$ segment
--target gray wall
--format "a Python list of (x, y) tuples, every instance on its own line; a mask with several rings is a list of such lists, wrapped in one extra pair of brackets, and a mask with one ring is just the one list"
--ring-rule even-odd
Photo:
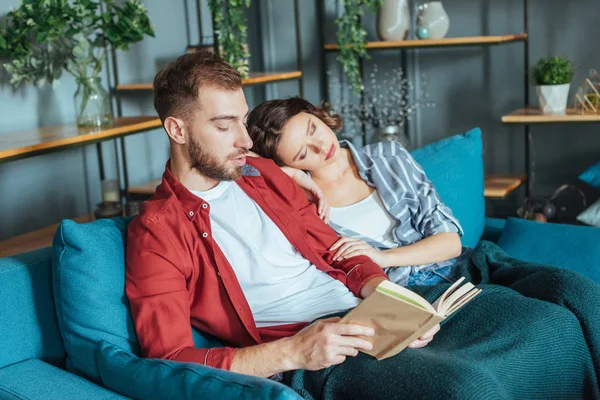
[[(523, 170), (523, 127), (502, 125), (501, 115), (522, 106), (524, 89), (523, 44), (514, 43), (501, 46), (418, 50), (409, 52), (407, 60), (411, 79), (418, 82), (422, 73), (427, 76), (429, 94), (436, 101), (436, 107), (422, 110), (410, 123), (411, 142), (418, 147), (478, 125), (484, 131), (485, 163), (487, 172), (518, 173)], [(98, 163), (94, 145), (0, 165), (0, 240), (88, 212), (100, 199)], [(530, 61), (550, 53), (564, 55), (575, 61), (579, 68), (573, 84), (578, 85), (590, 67), (600, 68), (600, 55), (594, 45), (600, 38), (597, 28), (598, 1), (582, 0), (575, 2), (531, 0), (530, 5)], [(118, 53), (119, 79), (123, 83), (150, 81), (159, 67), (183, 53), (187, 44), (197, 42), (198, 34), (195, 2), (145, 0), (157, 35), (132, 46), (129, 53)], [(547, 194), (600, 158), (600, 137), (597, 124), (533, 126), (534, 193)], [(66, 74), (59, 89), (24, 87), (15, 92), (8, 84), (8, 76), (0, 71), (0, 134), (41, 126), (72, 122), (74, 118), (73, 99), (76, 83)], [(292, 70), (296, 67), (293, 0), (254, 0), (248, 15), (252, 69)], [(522, 0), (453, 0), (444, 3), (451, 20), (450, 36), (518, 33), (522, 31)], [(168, 141), (161, 129), (125, 138), (130, 184), (135, 185), (160, 176), (168, 155)], [(315, 0), (301, 0), (302, 47), (305, 76), (303, 85), (305, 97), (314, 103), (321, 100), (321, 53)], [(293, 96), (298, 93), (298, 82), (292, 81), (245, 89), (250, 107), (268, 98)], [(123, 115), (153, 114), (151, 94), (140, 92), (123, 96)], [(366, 63), (367, 70), (376, 61), (382, 72), (399, 64), (400, 52), (373, 53), (374, 58)], [(335, 42), (335, 12), (340, 9), (340, 0), (327, 0), (327, 42)], [(117, 177), (115, 142), (103, 144), (107, 177)], [(333, 82), (340, 77), (334, 53), (327, 57)], [(374, 15), (365, 15), (370, 40), (376, 40)], [(18, 4), (18, 0), (1, 0), (0, 16)], [(210, 19), (203, 0), (203, 34), (211, 32)], [(531, 87), (530, 102), (536, 105), (535, 90)], [(186, 11), (189, 17), (189, 28), (185, 23)], [(352, 99), (346, 90), (344, 101)], [(109, 87), (107, 75), (103, 74), (105, 84)]]

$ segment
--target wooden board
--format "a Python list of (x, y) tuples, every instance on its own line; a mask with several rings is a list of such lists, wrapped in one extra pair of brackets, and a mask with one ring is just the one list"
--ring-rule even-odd
[(502, 117), (502, 122), (505, 123), (530, 124), (539, 123), (561, 123), (584, 122), (600, 122), (600, 113), (584, 113), (579, 110), (568, 109), (565, 115), (544, 115), (540, 109), (536, 108), (522, 108)]
[(527, 180), (526, 175), (486, 175), (484, 183), (484, 196), (487, 198), (502, 198), (517, 188)]
[(16, 159), (59, 150), (70, 147), (90, 144), (152, 129), (162, 126), (160, 119), (155, 116), (139, 116), (137, 117), (123, 117), (115, 118), (112, 126), (93, 131), (78, 128), (75, 124), (43, 127), (14, 133), (0, 134), (0, 163)]
[[(288, 72), (251, 72), (248, 78), (242, 81), (242, 85), (246, 86), (281, 81), (302, 78), (302, 71), (290, 71)], [(121, 91), (136, 91), (153, 90), (153, 83), (143, 83), (121, 84), (117, 85), (116, 90)]]
[(162, 180), (160, 179), (156, 179), (138, 186), (132, 187), (130, 187), (127, 191), (131, 194), (144, 195), (148, 195), (150, 196), (154, 194), (156, 187), (160, 184)]
[[(18, 254), (29, 251), (46, 247), (51, 245), (55, 233), (60, 223), (57, 223), (32, 232), (17, 236), (0, 242), (0, 258)], [(79, 223), (89, 222), (95, 220), (92, 214), (71, 218)]]
[[(489, 45), (512, 42), (519, 41), (527, 39), (527, 34), (516, 34), (512, 35), (486, 36), (478, 36), (460, 37), (437, 39), (412, 40), (396, 41), (386, 41), (368, 42), (365, 47), (369, 49), (411, 48), (446, 47), (455, 46), (478, 45)], [(325, 44), (325, 50), (330, 51), (339, 51), (339, 45), (335, 44)]]

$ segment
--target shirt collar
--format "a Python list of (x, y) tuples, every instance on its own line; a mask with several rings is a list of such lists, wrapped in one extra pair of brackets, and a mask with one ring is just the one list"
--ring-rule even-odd
[[(162, 179), (162, 182), (156, 190), (156, 195), (160, 197), (168, 195), (171, 191), (181, 204), (186, 215), (189, 220), (193, 220), (196, 216), (199, 210), (206, 202), (205, 200), (194, 194), (181, 183), (173, 174), (170, 169), (170, 158), (166, 164)], [(253, 165), (245, 164), (242, 168), (242, 179), (249, 177), (254, 177), (261, 176), (259, 172)]]
[(367, 171), (369, 171), (373, 166), (373, 161), (371, 157), (365, 152), (363, 148), (358, 148), (353, 145), (350, 141), (346, 140), (339, 140), (340, 147), (349, 149), (357, 166), (360, 175), (362, 179), (368, 182), (370, 181), (367, 175)]

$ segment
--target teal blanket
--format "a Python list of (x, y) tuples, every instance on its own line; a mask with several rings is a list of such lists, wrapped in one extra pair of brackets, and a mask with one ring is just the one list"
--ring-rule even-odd
[[(429, 346), (421, 349), (407, 349), (391, 359), (379, 361), (363, 353), (353, 358), (348, 358), (343, 364), (318, 371), (297, 370), (284, 373), (284, 382), (306, 398), (341, 399), (542, 399), (600, 399), (599, 381), (600, 369), (600, 285), (572, 271), (538, 265), (513, 259), (491, 242), (481, 242), (474, 251), (468, 265), (463, 266), (463, 274), (484, 291), (478, 297), (445, 321), (440, 331)], [(411, 287), (430, 301), (435, 300), (449, 285)]]

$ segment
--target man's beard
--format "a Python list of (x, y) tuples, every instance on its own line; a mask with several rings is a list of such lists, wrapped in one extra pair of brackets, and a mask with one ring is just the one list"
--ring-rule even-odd
[[(237, 166), (227, 167), (227, 161), (221, 162), (213, 155), (203, 149), (198, 142), (191, 138), (190, 139), (189, 154), (192, 167), (202, 174), (210, 178), (220, 181), (226, 181), (239, 179), (242, 175), (242, 166), (235, 167)], [(248, 153), (248, 149), (243, 149), (227, 157), (228, 160), (242, 156)]]

